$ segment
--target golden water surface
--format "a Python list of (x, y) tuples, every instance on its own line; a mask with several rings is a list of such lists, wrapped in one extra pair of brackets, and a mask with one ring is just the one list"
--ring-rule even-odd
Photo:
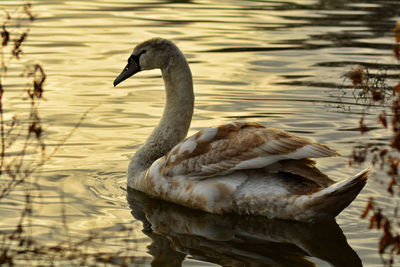
[[(158, 122), (164, 103), (163, 85), (159, 71), (142, 72), (114, 89), (112, 82), (124, 66), (135, 44), (146, 39), (157, 36), (172, 39), (181, 49), (188, 59), (194, 78), (196, 101), (190, 134), (205, 127), (242, 119), (282, 129), (325, 144), (341, 152), (341, 157), (319, 160), (319, 167), (336, 180), (347, 178), (367, 166), (348, 166), (348, 160), (354, 146), (385, 140), (385, 132), (377, 129), (361, 136), (357, 126), (364, 106), (349, 93), (338, 99), (350, 82), (343, 79), (344, 74), (357, 64), (370, 63), (372, 71), (382, 68), (393, 74), (397, 68), (391, 49), (394, 40), (391, 30), (400, 14), (400, 2), (392, 1), (315, 0), (261, 1), (143, 1), (121, 0), (64, 1), (32, 0), (32, 12), (38, 16), (31, 26), (23, 57), (10, 68), (6, 81), (15, 96), (7, 100), (9, 113), (25, 112), (16, 88), (24, 84), (18, 75), (21, 66), (39, 62), (46, 72), (45, 99), (40, 105), (40, 115), (44, 126), (46, 143), (53, 144), (67, 135), (84, 114), (88, 112), (81, 125), (45, 166), (37, 173), (35, 182), (40, 185), (35, 201), (32, 234), (36, 239), (49, 244), (64, 240), (66, 228), (61, 219), (61, 210), (65, 209), (69, 237), (75, 240), (87, 236), (92, 230), (104, 237), (87, 244), (87, 253), (113, 253), (128, 256), (137, 265), (184, 265), (207, 266), (212, 264), (246, 266), (250, 264), (277, 266), (326, 266), (330, 264), (356, 266), (362, 263), (367, 266), (381, 265), (377, 249), (379, 233), (368, 229), (368, 221), (360, 218), (369, 197), (373, 196), (381, 203), (391, 207), (393, 200), (387, 198), (386, 187), (372, 178), (357, 199), (337, 217), (337, 223), (315, 228), (293, 223), (234, 218), (223, 219), (194, 214), (157, 203), (150, 203), (142, 196), (130, 195), (127, 202), (126, 173), (129, 159)], [(19, 208), (24, 204), (24, 190), (13, 192), (6, 202), (0, 203), (0, 230), (14, 229), (19, 217)], [(10, 11), (22, 1), (2, 1), (0, 7)], [(207, 235), (194, 234), (195, 228), (210, 224)], [(373, 123), (378, 112), (370, 109), (364, 120)]]

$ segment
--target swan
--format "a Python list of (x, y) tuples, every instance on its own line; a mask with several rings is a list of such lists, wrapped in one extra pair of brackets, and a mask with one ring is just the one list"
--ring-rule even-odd
[(114, 87), (139, 71), (161, 69), (166, 91), (166, 104), (160, 122), (143, 145), (135, 154), (131, 160), (128, 169), (128, 187), (143, 192), (152, 197), (164, 200), (188, 207), (216, 214), (234, 213), (300, 221), (312, 221), (323, 218), (333, 218), (353, 201), (366, 183), (369, 169), (364, 170), (354, 176), (336, 183), (316, 168), (315, 163), (311, 158), (338, 156), (337, 152), (324, 145), (310, 141), (281, 130), (266, 127), (258, 123), (239, 121), (204, 129), (185, 139), (191, 122), (194, 105), (194, 97), (192, 75), (188, 64), (182, 52), (172, 41), (161, 38), (153, 38), (137, 45), (129, 58), (126, 66), (121, 73), (114, 81)]

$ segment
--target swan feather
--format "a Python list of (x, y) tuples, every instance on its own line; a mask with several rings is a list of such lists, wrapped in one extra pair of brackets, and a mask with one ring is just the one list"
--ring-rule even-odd
[(190, 179), (203, 179), (211, 177), (230, 173), (237, 170), (257, 168), (262, 168), (284, 159), (296, 159), (334, 156), (339, 154), (337, 152), (323, 145), (307, 140), (277, 129), (271, 128), (267, 128), (261, 124), (248, 122), (235, 122), (203, 130), (193, 135), (175, 146), (166, 156), (166, 159), (161, 167), (161, 175), (172, 177), (183, 175)]

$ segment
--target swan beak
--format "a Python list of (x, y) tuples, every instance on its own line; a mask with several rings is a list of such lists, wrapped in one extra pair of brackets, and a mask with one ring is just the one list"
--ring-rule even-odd
[(130, 77), (136, 73), (140, 71), (140, 66), (134, 61), (130, 63), (128, 63), (119, 76), (113, 81), (114, 87), (126, 79)]

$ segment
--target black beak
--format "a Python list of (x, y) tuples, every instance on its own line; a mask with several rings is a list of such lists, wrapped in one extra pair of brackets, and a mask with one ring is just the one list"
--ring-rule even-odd
[(131, 60), (133, 61), (129, 62), (119, 76), (113, 81), (114, 87), (126, 79), (130, 77), (141, 70), (139, 65), (135, 60)]

